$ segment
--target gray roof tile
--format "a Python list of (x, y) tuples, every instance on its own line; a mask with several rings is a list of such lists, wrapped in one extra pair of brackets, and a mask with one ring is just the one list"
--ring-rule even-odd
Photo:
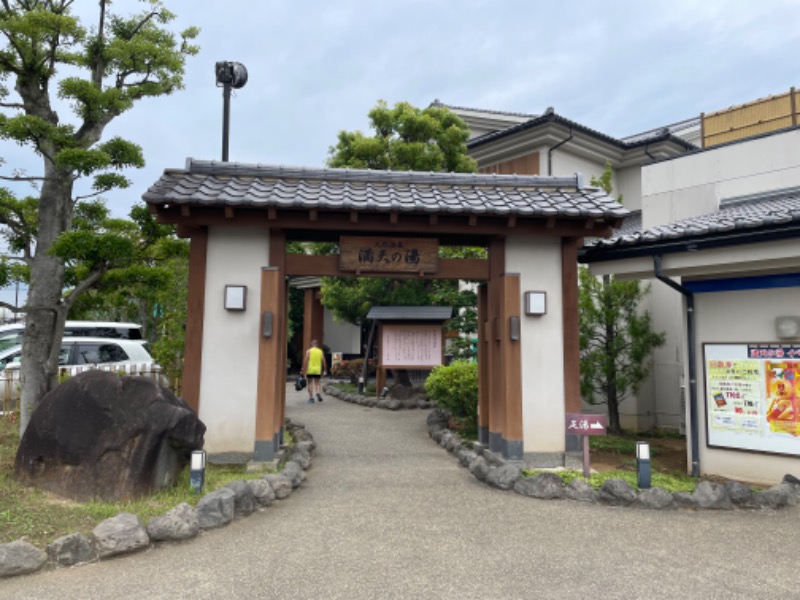
[(162, 176), (142, 197), (149, 205), (187, 204), (292, 208), (320, 208), (334, 210), (354, 210), (476, 214), (587, 218), (625, 218), (629, 213), (613, 199), (593, 188), (577, 189), (577, 178), (529, 176), (377, 171), (342, 169), (307, 169), (188, 160), (187, 170), (166, 170)]
[[(645, 231), (632, 231), (625, 225), (616, 235), (606, 239), (594, 239), (587, 245), (587, 249), (595, 248), (604, 249), (632, 246), (647, 243), (665, 242), (731, 232), (752, 230), (791, 223), (800, 223), (800, 187), (791, 189), (727, 200), (722, 202), (719, 210), (699, 216), (655, 227)], [(633, 222), (641, 226), (641, 220)]]

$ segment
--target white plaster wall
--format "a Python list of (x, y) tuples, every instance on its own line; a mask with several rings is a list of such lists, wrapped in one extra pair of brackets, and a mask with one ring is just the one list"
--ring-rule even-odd
[(561, 273), (561, 241), (558, 237), (548, 238), (509, 236), (506, 241), (506, 273), (520, 273), (521, 295), (526, 291), (545, 291), (547, 295), (547, 314), (537, 317), (521, 314), (521, 336), (524, 452), (563, 452), (565, 448), (565, 434), (563, 338), (563, 311)]
[(348, 354), (361, 353), (360, 342), (360, 328), (354, 325), (347, 323), (339, 323), (335, 321), (331, 312), (325, 309), (324, 314), (324, 336), (323, 343), (329, 348), (331, 352), (339, 352)]
[[(588, 186), (592, 177), (599, 177), (602, 173), (604, 169), (604, 163), (597, 161), (593, 161), (573, 154), (568, 151), (569, 143), (560, 150), (555, 150), (552, 156), (553, 168), (552, 175), (564, 177), (573, 175), (576, 173), (582, 173), (584, 180), (584, 184)], [(547, 148), (542, 153), (544, 159), (543, 174), (547, 174)], [(616, 173), (613, 180), (615, 190), (617, 189), (616, 178)]]
[(641, 176), (642, 171), (641, 166), (637, 165), (615, 171), (615, 183), (614, 190), (612, 195), (617, 199), (621, 194), (623, 206), (627, 209), (633, 211), (641, 209)]
[[(260, 305), (261, 269), (269, 264), (269, 232), (264, 229), (219, 226), (209, 228), (206, 276), (205, 307), (203, 338), (203, 357), (200, 388), (199, 416), (207, 427), (205, 448), (209, 453), (232, 452), (253, 452), (255, 439), (255, 421), (258, 349), (260, 330)], [(244, 312), (226, 311), (223, 304), (224, 286), (231, 285), (247, 285), (246, 308)]]
[(800, 185), (800, 129), (711, 149), (650, 165), (644, 167), (642, 173), (642, 194), (645, 213), (645, 228), (715, 210), (721, 199), (776, 190)]
[(754, 483), (773, 484), (780, 482), (786, 473), (800, 474), (800, 458), (731, 450), (711, 449), (706, 446), (706, 421), (702, 343), (725, 342), (780, 342), (775, 338), (774, 317), (781, 315), (797, 315), (800, 288), (781, 288), (776, 289), (696, 294), (697, 338), (696, 342), (699, 410), (698, 420), (700, 436), (699, 451), (701, 473), (709, 473)]

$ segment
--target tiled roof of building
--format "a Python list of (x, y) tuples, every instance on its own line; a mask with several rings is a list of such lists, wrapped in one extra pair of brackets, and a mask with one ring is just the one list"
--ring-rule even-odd
[(675, 135), (687, 129), (700, 126), (700, 117), (695, 117), (662, 127), (642, 132), (621, 138), (622, 142), (632, 144), (662, 136), (666, 133)]
[(674, 135), (666, 128), (657, 131), (654, 135), (645, 137), (639, 136), (633, 141), (624, 141), (605, 134), (559, 115), (549, 109), (545, 114), (520, 124), (475, 138), (466, 144), (470, 150), (498, 139), (548, 123), (557, 123), (567, 126), (622, 149), (632, 148), (657, 141), (671, 141), (687, 149), (695, 149), (696, 146)]
[(143, 196), (145, 202), (152, 205), (185, 204), (200, 206), (228, 206), (294, 208), (356, 211), (491, 215), (513, 215), (524, 217), (624, 218), (629, 213), (615, 201), (595, 188), (582, 187), (580, 177), (557, 177), (331, 169), (299, 168), (189, 160), (185, 170), (168, 169)]
[(722, 202), (718, 211), (652, 228), (645, 231), (621, 231), (609, 239), (594, 239), (587, 249), (596, 248), (616, 248), (692, 239), (717, 234), (735, 233), (800, 222), (800, 187), (787, 190), (730, 199)]

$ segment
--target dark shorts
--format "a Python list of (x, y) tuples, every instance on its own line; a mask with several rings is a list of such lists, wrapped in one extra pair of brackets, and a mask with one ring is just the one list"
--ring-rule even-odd
[(310, 380), (313, 379), (320, 379), (322, 375), (318, 374), (306, 374), (306, 378)]

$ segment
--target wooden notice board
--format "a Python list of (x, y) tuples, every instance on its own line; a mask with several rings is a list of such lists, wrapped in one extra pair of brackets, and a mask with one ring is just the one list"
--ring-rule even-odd
[(438, 240), (422, 238), (368, 237), (342, 236), (340, 240), (340, 267), (341, 271), (400, 273), (436, 273), (438, 268)]
[(380, 367), (389, 368), (429, 369), (443, 364), (443, 333), (441, 325), (418, 324), (420, 325), (383, 325), (381, 329), (380, 362)]

